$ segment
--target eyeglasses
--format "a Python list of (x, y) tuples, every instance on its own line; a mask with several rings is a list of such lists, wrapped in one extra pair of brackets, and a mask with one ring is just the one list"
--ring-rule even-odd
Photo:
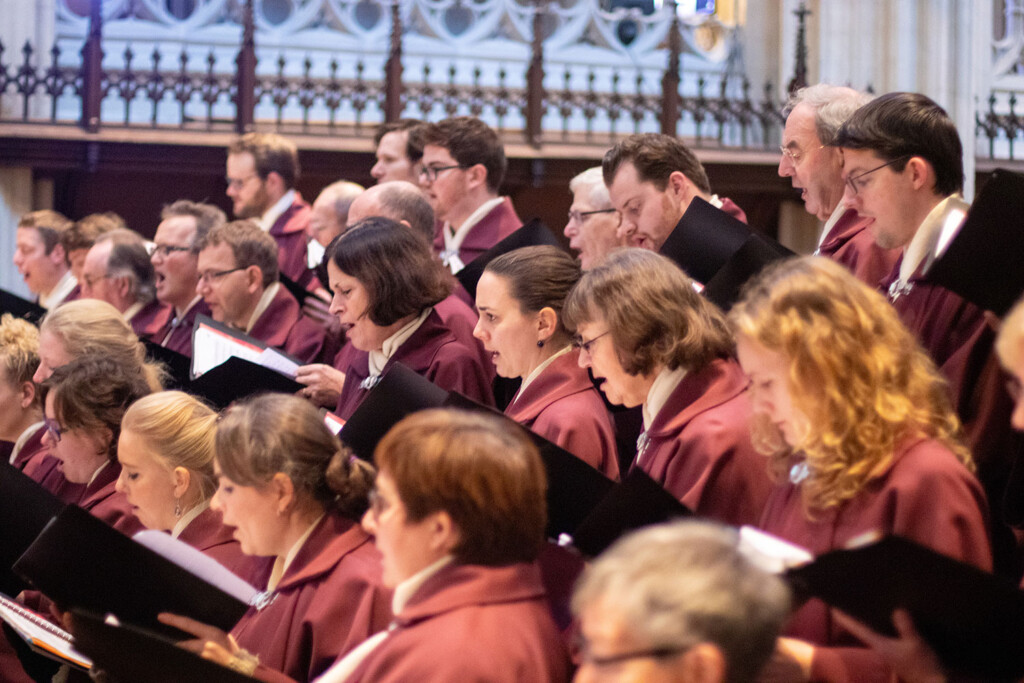
[(453, 164), (455, 165), (441, 166), (423, 166), (419, 172), (419, 176), (431, 182), (435, 182), (441, 172), (458, 168), (466, 168), (460, 164)]
[(259, 174), (254, 173), (243, 178), (237, 178), (225, 177), (225, 182), (228, 188), (238, 189), (251, 179), (255, 177), (259, 177)]
[(573, 346), (578, 349), (580, 349), (590, 355), (591, 353), (591, 347), (597, 340), (610, 333), (610, 329), (585, 342), (579, 337), (573, 340)]
[(91, 289), (95, 284), (101, 280), (107, 279), (113, 276), (109, 274), (105, 274), (98, 276), (92, 276), (83, 274), (82, 278), (84, 285)]
[[(807, 152), (802, 151), (798, 149), (794, 149), (784, 146), (780, 146), (780, 152), (795, 165), (800, 161)], [(808, 151), (815, 151), (825, 148), (824, 144), (816, 148)]]
[(597, 210), (583, 212), (572, 210), (568, 211), (568, 219), (570, 222), (574, 222), (582, 224), (586, 218), (592, 215), (610, 213), (617, 213), (617, 209), (611, 208), (607, 209)]
[(191, 251), (191, 247), (173, 245), (157, 244), (153, 247), (151, 255), (153, 257), (159, 256), (164, 258), (168, 257), (171, 253)]
[(901, 156), (879, 166), (852, 177), (848, 177), (845, 181), (846, 186), (850, 189), (852, 195), (857, 196), (859, 192), (866, 186), (867, 182), (864, 178), (882, 169), (909, 159), (909, 156)]
[(59, 443), (61, 439), (61, 429), (58, 423), (53, 419), (44, 416), (44, 421), (43, 419), (44, 426), (54, 443)]
[(235, 267), (237, 268), (219, 271), (208, 271), (200, 274), (199, 278), (199, 282), (211, 283), (220, 279), (229, 274), (246, 269), (246, 267)]
[(607, 666), (635, 659), (650, 658), (655, 658), (659, 659), (677, 656), (690, 650), (692, 646), (664, 646), (640, 650), (635, 650), (617, 654), (601, 656), (591, 653), (588, 645), (583, 635), (579, 635), (574, 639), (573, 648), (573, 657), (574, 663), (600, 667)]
[(374, 517), (378, 517), (386, 511), (390, 507), (390, 503), (381, 495), (378, 489), (375, 487), (371, 489), (368, 495), (369, 505), (370, 511), (373, 513)]

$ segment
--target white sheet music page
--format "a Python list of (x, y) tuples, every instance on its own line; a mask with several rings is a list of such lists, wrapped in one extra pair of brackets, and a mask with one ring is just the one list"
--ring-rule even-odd
[(211, 369), (227, 361), (230, 357), (235, 356), (261, 365), (261, 360), (263, 349), (238, 338), (200, 320), (196, 324), (193, 334), (193, 353), (191, 371), (193, 378), (197, 378)]
[(812, 554), (805, 549), (782, 539), (750, 526), (742, 526), (739, 531), (739, 550), (752, 562), (763, 570), (771, 573), (780, 574), (790, 568), (809, 563), (814, 559)]
[(71, 644), (71, 634), (48, 621), (42, 616), (24, 607), (0, 593), (0, 619), (9, 624), (19, 636), (32, 646), (87, 670), (92, 666), (91, 660), (74, 649)]
[(145, 530), (134, 535), (132, 539), (214, 586), (248, 605), (259, 591), (212, 558), (191, 546), (161, 531), (153, 530)]

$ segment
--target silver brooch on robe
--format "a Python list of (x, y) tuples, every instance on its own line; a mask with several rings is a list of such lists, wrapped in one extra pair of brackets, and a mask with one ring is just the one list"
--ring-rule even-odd
[(900, 279), (896, 279), (889, 287), (888, 292), (888, 297), (891, 302), (894, 302), (901, 296), (909, 294), (913, 288), (913, 283), (909, 282), (904, 282)]
[(789, 474), (789, 479), (792, 484), (798, 485), (809, 476), (809, 469), (805, 461), (794, 464), (790, 469)]
[(250, 605), (258, 611), (262, 611), (273, 603), (277, 597), (277, 593), (273, 591), (264, 591), (256, 594), (250, 602)]
[(381, 379), (381, 375), (370, 375), (360, 383), (360, 388), (367, 391), (372, 389), (379, 383)]

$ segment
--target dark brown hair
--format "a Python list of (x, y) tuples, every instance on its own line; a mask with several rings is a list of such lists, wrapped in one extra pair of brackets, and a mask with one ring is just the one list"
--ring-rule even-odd
[(487, 187), (492, 192), (497, 193), (506, 173), (507, 163), (503, 145), (496, 132), (476, 117), (465, 116), (449, 118), (416, 129), (418, 141), (422, 146), (433, 145), (447, 149), (453, 158), (461, 167), (466, 168), (479, 164), (483, 165), (487, 172)]
[(395, 221), (384, 217), (372, 217), (358, 222), (329, 245), (325, 258), (330, 260), (343, 272), (359, 281), (367, 291), (369, 304), (366, 312), (371, 322), (382, 327), (389, 326), (410, 315), (418, 315), (427, 308), (436, 304), (448, 296), (451, 290), (451, 278), (434, 256), (424, 237)]
[(675, 170), (680, 172), (703, 193), (711, 193), (711, 188), (704, 167), (693, 152), (675, 137), (661, 134), (648, 133), (631, 135), (618, 143), (605, 154), (602, 163), (602, 168), (605, 184), (610, 187), (621, 165), (628, 162), (635, 166), (640, 181), (651, 182), (660, 191), (665, 191), (669, 177)]
[(634, 375), (651, 373), (659, 364), (671, 369), (682, 367), (691, 371), (700, 370), (714, 359), (734, 356), (734, 342), (722, 312), (694, 289), (692, 280), (669, 259), (646, 249), (630, 248), (614, 251), (596, 267), (586, 272), (567, 300), (564, 311), (567, 326), (574, 330), (579, 324), (603, 318), (607, 323), (619, 360), (626, 372)]
[(60, 241), (67, 255), (73, 251), (91, 248), (99, 236), (107, 232), (117, 229), (123, 229), (127, 227), (125, 221), (118, 214), (111, 212), (89, 214), (73, 223), (65, 232), (61, 233)]
[(140, 367), (116, 362), (100, 355), (85, 355), (53, 370), (52, 375), (42, 383), (43, 401), (49, 392), (54, 392), (54, 409), (55, 417), (64, 429), (110, 430), (112, 437), (108, 450), (108, 457), (111, 462), (117, 462), (117, 444), (124, 414), (135, 401), (151, 393), (145, 374)]
[(547, 307), (554, 310), (558, 317), (557, 332), (569, 336), (562, 320), (562, 311), (566, 298), (582, 276), (578, 262), (561, 249), (550, 245), (543, 245), (520, 248), (497, 257), (488, 263), (484, 271), (504, 278), (508, 283), (511, 296), (519, 303), (520, 310), (524, 313), (536, 313)]
[(368, 507), (368, 497), (376, 475), (371, 465), (352, 456), (326, 426), (316, 408), (302, 398), (284, 394), (263, 394), (235, 403), (225, 411), (217, 426), (215, 456), (218, 465), (226, 477), (243, 486), (261, 487), (269, 483), (276, 473), (282, 473), (290, 478), (297, 492), (350, 519), (358, 521)]
[(290, 140), (274, 133), (247, 133), (230, 144), (228, 148), (228, 156), (249, 153), (253, 157), (255, 169), (261, 180), (265, 180), (271, 172), (278, 173), (287, 188), (293, 188), (300, 174), (297, 148)]
[(393, 480), (409, 521), (420, 521), (433, 512), (446, 511), (459, 530), (459, 542), (453, 553), (458, 563), (496, 566), (533, 561), (538, 555), (544, 539), (546, 520), (546, 478), (544, 468), (536, 448), (522, 429), (510, 421), (484, 414), (439, 409), (419, 412), (405, 418), (389, 431), (376, 448), (375, 459), (379, 468)]
[(395, 132), (407, 132), (405, 152), (406, 157), (413, 163), (418, 162), (422, 157), (422, 146), (419, 136), (413, 135), (411, 131), (422, 126), (423, 122), (418, 119), (403, 118), (396, 121), (381, 123), (374, 135), (374, 148), (378, 146), (385, 135)]

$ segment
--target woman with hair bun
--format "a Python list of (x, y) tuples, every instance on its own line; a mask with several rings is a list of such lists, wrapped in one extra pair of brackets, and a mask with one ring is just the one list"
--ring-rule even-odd
[(118, 446), (118, 459), (122, 468), (116, 489), (125, 495), (134, 513), (147, 528), (161, 530), (209, 555), (250, 583), (264, 582), (269, 573), (269, 562), (243, 554), (229, 527), (224, 526), (221, 513), (210, 507), (210, 501), (217, 488), (213, 464), (217, 413), (196, 398), (179, 391), (168, 391), (149, 395), (136, 401), (124, 415)]
[[(958, 560), (989, 570), (992, 563), (985, 495), (973, 472), (972, 456), (960, 441), (960, 423), (950, 403), (945, 381), (881, 294), (863, 285), (840, 265), (822, 258), (803, 258), (772, 266), (754, 280), (728, 316), (737, 339), (739, 361), (750, 380), (755, 419), (752, 424), (755, 445), (767, 455), (778, 484), (768, 499), (759, 525), (768, 532), (807, 548), (814, 555), (841, 548), (867, 535), (899, 535)], [(836, 621), (833, 612), (820, 600), (810, 600), (794, 614), (778, 647), (779, 660), (791, 660), (799, 674), (794, 680), (887, 680), (892, 677), (878, 656)]]
[(273, 567), (260, 604), (249, 609), (229, 635), (216, 628), (176, 615), (161, 615), (162, 620), (199, 637), (185, 646), (212, 660), (256, 675), (283, 675), (299, 681), (312, 680), (346, 652), (388, 624), (390, 594), (380, 586), (381, 558), (369, 536), (358, 522), (368, 505), (374, 478), (373, 468), (349, 454), (322, 421), (316, 409), (301, 397), (267, 393), (230, 406), (217, 425), (215, 457), (218, 487), (211, 506), (222, 513), (245, 554), (273, 558)]
[(619, 475), (614, 430), (610, 414), (585, 369), (579, 366), (579, 350), (573, 349), (561, 315), (564, 301), (581, 276), (580, 267), (570, 256), (556, 247), (547, 245), (521, 248), (497, 257), (486, 266), (477, 286), (476, 301), (479, 317), (474, 334), (492, 354), (498, 374), (504, 377), (523, 379), (520, 389), (505, 410), (506, 415), (577, 456), (610, 478), (617, 479)]

